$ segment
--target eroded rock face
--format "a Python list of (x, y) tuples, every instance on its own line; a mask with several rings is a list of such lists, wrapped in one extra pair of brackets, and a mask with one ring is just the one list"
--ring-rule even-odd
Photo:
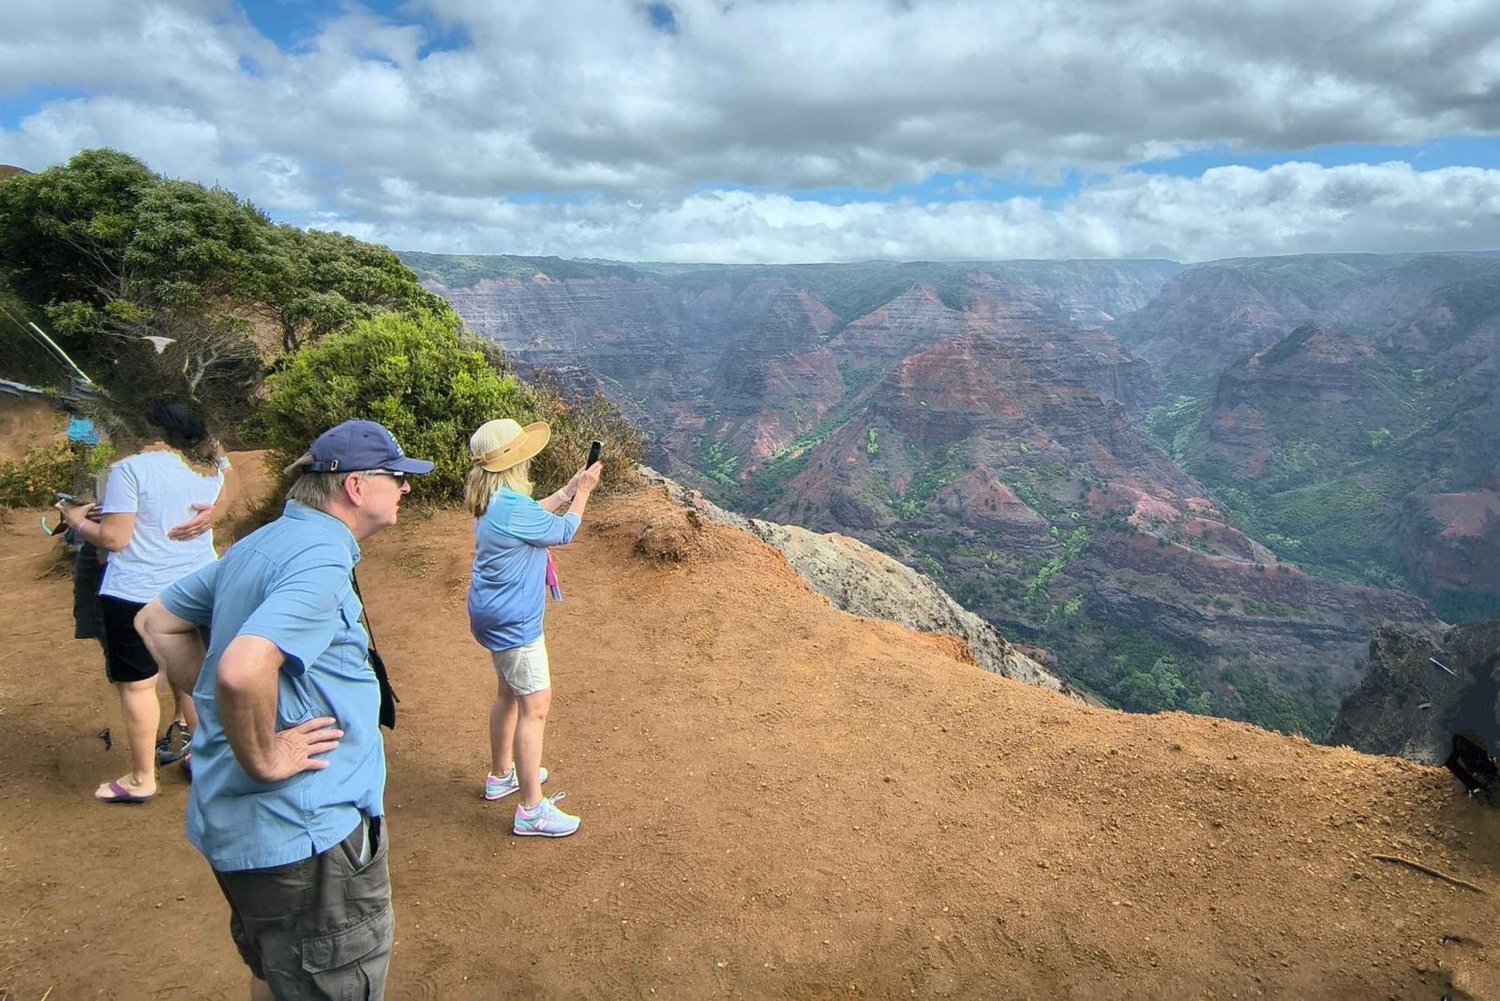
[(1422, 496), (1417, 502), (1431, 520), (1406, 534), (1406, 555), (1413, 577), (1430, 594), (1473, 594), (1473, 601), (1483, 601), (1488, 596), (1500, 596), (1500, 488), (1500, 471), (1487, 478), (1478, 490)]
[(1371, 626), (1387, 620), (1403, 623), (1416, 634), (1433, 633), (1440, 627), (1423, 601), (1398, 590), (1352, 587), (1312, 577), (1287, 564), (1253, 562), (1236, 557), (1207, 553), (1182, 543), (1162, 543), (1148, 534), (1112, 537), (1072, 572), (1081, 586), (1092, 592), (1106, 621), (1124, 630), (1148, 621), (1157, 634), (1172, 638), (1182, 649), (1199, 649), (1207, 662), (1225, 665), (1236, 659), (1253, 660), (1302, 684), (1313, 684), (1334, 694), (1350, 691), (1360, 676)]
[(1060, 624), (1090, 637), (1065, 653), (1062, 670), (1079, 673), (1109, 663), (1111, 636), (1146, 634), (1171, 647), (1222, 711), (1236, 711), (1236, 672), (1273, 677), (1293, 691), (1311, 688), (1331, 695), (1319, 731), (1359, 676), (1370, 630), (1384, 618), (1430, 629), (1437, 625), (1423, 601), (1396, 590), (1344, 586), (1304, 574), (1243, 534), (1192, 477), (1188, 476), (1133, 428), (1122, 404), (1051, 364), (1013, 337), (955, 336), (905, 358), (871, 392), (862, 410), (812, 452), (804, 469), (790, 480), (771, 516), (819, 530), (847, 532), (914, 563), (931, 559), (966, 606), (1009, 631), (1052, 645)]
[(559, 267), (568, 277), (552, 278), (542, 269), (519, 275), (513, 259), (500, 277), (436, 280), (431, 255), (417, 255), (412, 264), (429, 276), (425, 285), (449, 300), (474, 332), (498, 342), (519, 366), (546, 368), (574, 391), (603, 390), (651, 435), (651, 461), (694, 482), (744, 483), (763, 465), (857, 400), (860, 390), (911, 354), (947, 336), (973, 331), (1008, 338), (1135, 408), (1154, 392), (1150, 372), (1097, 326), (1143, 305), (1180, 266), (1167, 262), (1002, 262), (992, 265), (864, 265), (773, 268), (632, 269), (622, 265)]
[(958, 604), (929, 578), (849, 536), (817, 533), (797, 527), (732, 514), (649, 468), (639, 470), (647, 482), (665, 487), (671, 499), (708, 519), (747, 531), (781, 551), (795, 570), (817, 591), (841, 609), (857, 615), (890, 620), (917, 630), (956, 637), (967, 643), (978, 665), (1003, 676), (1068, 694), (1083, 701), (1064, 680), (1038, 662), (1016, 649), (993, 627)]
[[(1471, 254), (1221, 262), (1181, 274), (1151, 306), (1120, 321), (1118, 334), (1157, 362), (1162, 377), (1188, 392), (1173, 408), (1201, 406), (1202, 417), (1170, 434), (1172, 455), (1213, 490), (1239, 497), (1239, 513), (1277, 544), (1284, 558), (1302, 560), (1329, 576), (1406, 586), (1430, 600), (1448, 621), (1476, 621), (1500, 609), (1500, 505), (1484, 482), (1500, 465), (1493, 429), (1500, 426), (1500, 260)], [(1249, 317), (1241, 310), (1275, 300), (1276, 306)]]
[(1344, 701), (1326, 742), (1345, 745), (1367, 753), (1398, 756), (1433, 765), (1441, 764), (1450, 753), (1452, 735), (1469, 729), (1478, 732), (1495, 751), (1500, 748), (1500, 622), (1500, 615), (1482, 624), (1455, 628), (1440, 638), (1409, 632), (1388, 624), (1377, 630), (1370, 642), (1368, 668), (1358, 688)]

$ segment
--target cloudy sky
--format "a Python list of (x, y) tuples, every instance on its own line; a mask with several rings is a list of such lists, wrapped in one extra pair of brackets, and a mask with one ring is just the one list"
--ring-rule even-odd
[(368, 0), (6, 0), (0, 48), (0, 162), (39, 170), (91, 145), (123, 148), (164, 174), (232, 188), (283, 221), (342, 231), (410, 250), (690, 261), (1167, 257), (1182, 260), (1300, 252), (1500, 249), (1500, 4), (1492, 0), (1029, 0)]

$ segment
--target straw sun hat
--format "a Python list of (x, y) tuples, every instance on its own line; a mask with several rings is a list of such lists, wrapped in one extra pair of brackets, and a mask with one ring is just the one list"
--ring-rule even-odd
[(546, 422), (536, 422), (524, 427), (514, 420), (507, 418), (490, 421), (481, 426), (470, 438), (471, 460), (489, 472), (501, 472), (534, 457), (549, 442), (550, 428)]

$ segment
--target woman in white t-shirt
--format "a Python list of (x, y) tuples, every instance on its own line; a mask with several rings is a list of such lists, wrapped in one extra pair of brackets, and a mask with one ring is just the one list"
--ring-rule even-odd
[[(155, 688), (158, 667), (134, 626), (134, 617), (145, 604), (176, 581), (217, 559), (211, 530), (181, 542), (168, 536), (171, 529), (194, 516), (204, 505), (214, 505), (223, 487), (226, 462), (221, 458), (193, 406), (157, 404), (147, 418), (161, 432), (161, 440), (111, 466), (96, 522), (89, 520), (90, 506), (63, 507), (64, 517), (84, 540), (109, 553), (100, 590), (107, 677), (117, 688), (125, 721), (131, 758), (131, 772), (98, 788), (95, 797), (110, 803), (141, 803), (156, 792), (156, 733), (160, 720), (160, 706)], [(179, 694), (189, 731), (196, 728), (196, 714), (186, 693)]]

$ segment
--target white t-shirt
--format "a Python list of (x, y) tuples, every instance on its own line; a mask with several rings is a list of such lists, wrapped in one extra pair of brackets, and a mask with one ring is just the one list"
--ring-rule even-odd
[(219, 459), (219, 468), (209, 475), (189, 467), (181, 456), (170, 450), (141, 452), (111, 466), (100, 511), (105, 515), (128, 513), (136, 515), (132, 538), (123, 549), (109, 554), (100, 594), (140, 603), (148, 602), (176, 581), (217, 559), (211, 530), (189, 541), (172, 541), (167, 536), (168, 530), (194, 517), (193, 503), (214, 504), (222, 490), (227, 460)]

